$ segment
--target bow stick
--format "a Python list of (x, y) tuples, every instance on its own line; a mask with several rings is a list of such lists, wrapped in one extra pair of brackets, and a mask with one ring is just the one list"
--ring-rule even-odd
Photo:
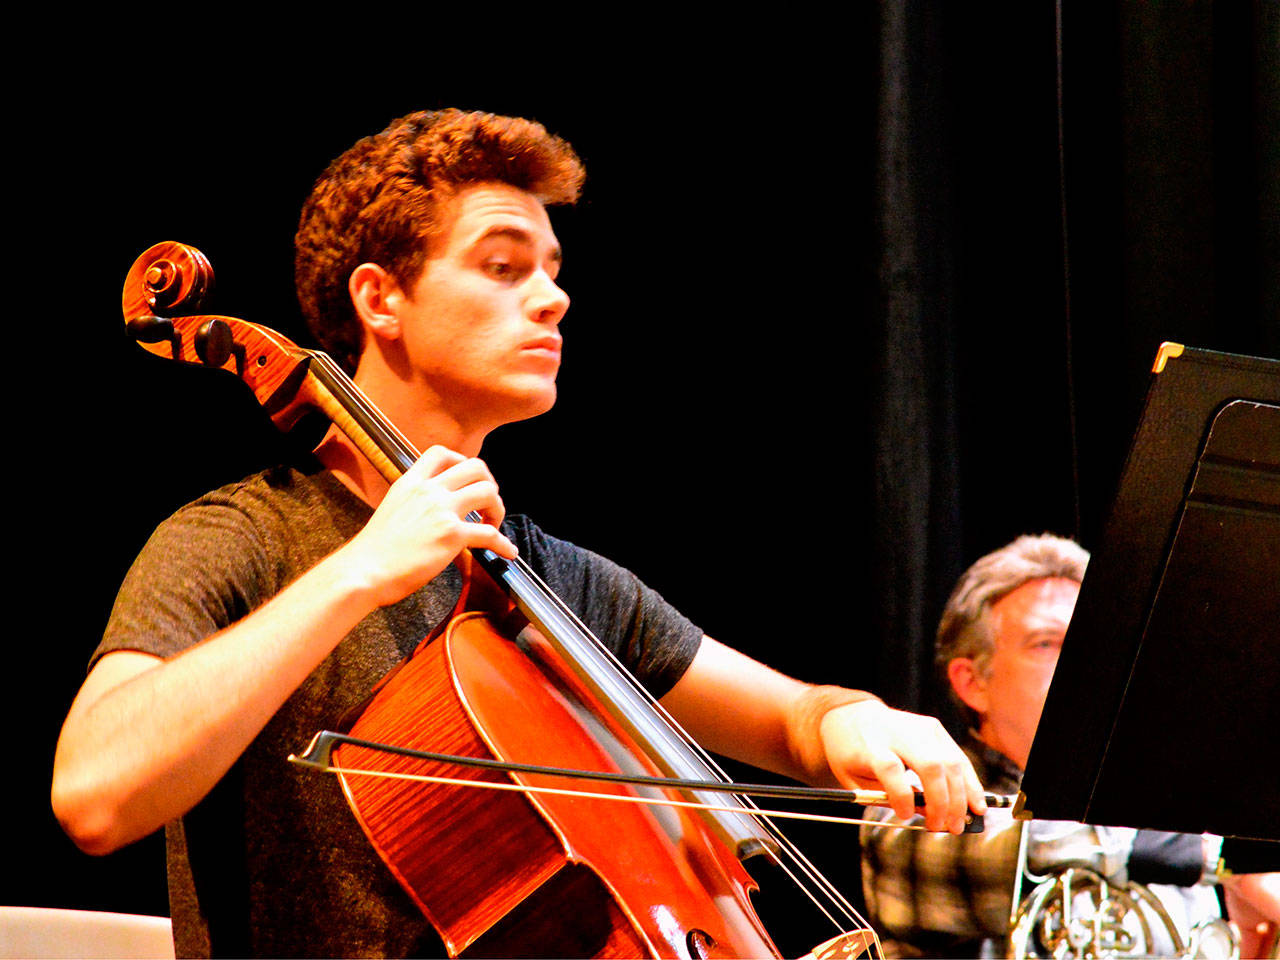
[[(419, 774), (399, 774), (333, 766), (331, 752), (335, 745), (345, 744), (418, 759), (510, 773), (520, 773), (660, 788), (713, 791), (748, 796), (834, 801), (863, 806), (890, 807), (886, 792), (879, 790), (829, 788), (674, 778), (580, 770), (430, 752), (357, 738), (323, 729), (316, 734), (302, 754), (291, 754), (288, 759), (297, 765), (333, 773), (393, 777), (496, 789), (511, 789), (535, 792), (575, 793), (594, 798), (710, 809), (728, 809), (700, 803), (505, 784)], [(871, 823), (885, 825), (882, 821), (782, 811), (755, 810), (758, 815), (849, 824)], [(989, 808), (1008, 808), (1014, 805), (1015, 797), (988, 793), (984, 795)], [(968, 814), (964, 833), (981, 833), (984, 829), (984, 817)], [(915, 806), (923, 807), (926, 799), (921, 791), (915, 791)], [(905, 829), (925, 829), (919, 826), (895, 824)]]

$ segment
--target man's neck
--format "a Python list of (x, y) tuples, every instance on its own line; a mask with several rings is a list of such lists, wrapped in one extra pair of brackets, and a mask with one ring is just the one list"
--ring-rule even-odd
[[(389, 488), (390, 482), (359, 449), (336, 425), (332, 425), (314, 451), (314, 456), (347, 487), (361, 499), (376, 508)], [(443, 445), (470, 456), (475, 454), (436, 440), (421, 444), (412, 435), (406, 437), (420, 453), (432, 445)]]
[(970, 728), (967, 742), (964, 744), (966, 751), (974, 761), (975, 769), (983, 783), (988, 789), (1015, 790), (1022, 779), (1023, 770), (1003, 752), (987, 743), (976, 729)]
[(492, 411), (486, 414), (481, 403), (470, 402), (453, 392), (443, 393), (434, 379), (410, 362), (403, 342), (399, 339), (381, 339), (368, 332), (369, 341), (361, 354), (352, 380), (372, 404), (386, 416), (420, 452), (436, 443), (467, 456), (477, 456), (485, 436), (498, 424), (492, 421)]
[[(369, 362), (365, 357), (352, 380), (375, 409), (383, 415), (420, 454), (433, 445), (440, 445), (469, 457), (477, 456), (488, 430), (467, 424), (451, 413), (447, 404), (428, 395), (378, 362)], [(332, 425), (313, 453), (342, 483), (375, 508), (388, 490), (389, 482), (348, 437)]]
[(983, 724), (978, 729), (970, 728), (970, 733), (973, 739), (988, 749), (995, 752), (1005, 759), (1010, 767), (1020, 772), (1026, 767), (1011, 756), (1012, 751), (1006, 748), (992, 732), (987, 725)]
[(314, 452), (316, 458), (341, 482), (359, 498), (375, 508), (386, 494), (390, 484), (372, 464), (336, 426), (332, 425)]

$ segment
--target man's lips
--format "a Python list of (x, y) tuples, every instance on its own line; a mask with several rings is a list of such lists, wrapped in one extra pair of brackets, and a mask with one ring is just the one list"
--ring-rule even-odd
[(559, 358), (562, 350), (562, 337), (547, 336), (529, 342), (523, 345), (522, 351), (542, 354)]

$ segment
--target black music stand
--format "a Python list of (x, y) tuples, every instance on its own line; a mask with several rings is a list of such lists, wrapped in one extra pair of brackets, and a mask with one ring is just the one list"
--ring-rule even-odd
[[(1280, 361), (1162, 346), (1103, 540), (1088, 568), (1027, 765), (1018, 815), (1280, 842)], [(1280, 856), (1280, 843), (1266, 843), (1263, 848)]]

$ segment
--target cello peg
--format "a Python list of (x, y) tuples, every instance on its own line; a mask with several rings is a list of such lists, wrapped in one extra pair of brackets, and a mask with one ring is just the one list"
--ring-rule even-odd
[(181, 339), (171, 320), (150, 315), (132, 317), (126, 324), (126, 330), (137, 342), (145, 344), (168, 342), (175, 358), (179, 357), (181, 350)]
[(137, 341), (141, 343), (156, 343), (166, 341), (172, 342), (176, 336), (172, 320), (150, 315), (143, 315), (128, 320), (126, 324), (127, 332)]
[(234, 348), (233, 336), (229, 324), (217, 318), (211, 318), (199, 327), (194, 340), (195, 350), (201, 361), (207, 365), (221, 368), (231, 356)]

